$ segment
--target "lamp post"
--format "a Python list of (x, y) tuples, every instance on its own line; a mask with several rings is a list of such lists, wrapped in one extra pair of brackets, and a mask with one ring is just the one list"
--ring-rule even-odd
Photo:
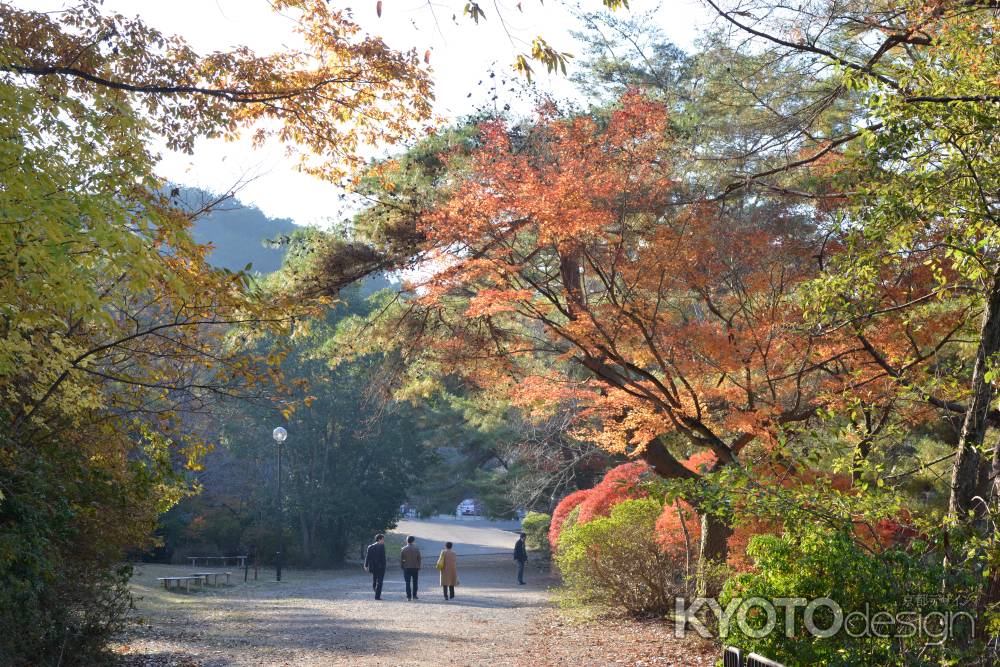
[(276, 580), (280, 583), (282, 570), (284, 545), (283, 518), (283, 499), (281, 493), (281, 463), (282, 443), (287, 439), (287, 430), (280, 426), (274, 429), (272, 434), (273, 438), (277, 444), (277, 495), (279, 507), (278, 518), (278, 546), (276, 568)]

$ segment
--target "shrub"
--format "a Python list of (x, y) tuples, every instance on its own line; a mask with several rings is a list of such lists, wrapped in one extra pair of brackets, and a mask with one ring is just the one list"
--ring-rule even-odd
[(651, 498), (621, 501), (611, 509), (610, 515), (564, 527), (558, 543), (555, 561), (563, 578), (568, 599), (576, 603), (593, 604), (612, 609), (620, 609), (635, 615), (661, 615), (675, 608), (675, 597), (683, 590), (683, 564), (673, 555), (664, 551), (654, 537), (655, 524), (662, 511), (661, 502)]
[(590, 490), (579, 490), (572, 493), (563, 498), (558, 504), (553, 512), (550, 525), (548, 539), (550, 547), (553, 551), (557, 548), (558, 541), (565, 522), (570, 513), (576, 511), (579, 505), (588, 497)]
[[(842, 608), (846, 625), (830, 637), (816, 637), (804, 628), (804, 607), (796, 608), (792, 634), (785, 636), (786, 608), (777, 608), (777, 623), (773, 631), (761, 637), (753, 637), (767, 620), (762, 610), (754, 607), (747, 616), (751, 633), (744, 632), (734, 620), (724, 641), (745, 650), (757, 652), (789, 665), (868, 665), (961, 664), (961, 656), (946, 655), (962, 643), (960, 637), (950, 636), (937, 646), (931, 644), (941, 637), (918, 631), (908, 637), (898, 635), (910, 632), (905, 624), (878, 628), (883, 637), (859, 631), (864, 625), (860, 613), (870, 620), (878, 613), (887, 611), (887, 618), (899, 619), (898, 613), (915, 614), (909, 621), (921, 622), (916, 615), (934, 612), (954, 613), (966, 611), (960, 607), (948, 608), (949, 599), (942, 595), (942, 582), (948, 581), (937, 559), (925, 560), (916, 554), (897, 548), (876, 552), (858, 543), (850, 532), (805, 525), (797, 528), (798, 534), (756, 536), (747, 548), (757, 570), (732, 577), (725, 585), (720, 603), (724, 610), (734, 598), (781, 598), (830, 598)], [(826, 629), (835, 622), (830, 607), (819, 606), (814, 618), (816, 627)], [(960, 616), (953, 627), (958, 632), (967, 631)]]
[(121, 564), (122, 555), (155, 525), (157, 480), (141, 464), (126, 461), (114, 466), (87, 456), (83, 439), (73, 448), (58, 442), (39, 444), (37, 452), (0, 450), (0, 626), (0, 665), (16, 667), (35, 665), (96, 665), (107, 659), (105, 644), (121, 627), (132, 602), (127, 585), (131, 569)]
[(641, 462), (629, 462), (610, 469), (599, 484), (594, 487), (580, 505), (579, 522), (586, 523), (599, 516), (608, 516), (614, 506), (625, 500), (644, 497), (648, 495), (648, 491), (641, 486), (641, 477), (652, 470), (648, 464)]
[(548, 535), (550, 528), (551, 519), (550, 515), (543, 513), (529, 512), (524, 518), (521, 523), (521, 529), (527, 535), (526, 539), (527, 547), (538, 552), (545, 558), (550, 558), (550, 551), (548, 539)]

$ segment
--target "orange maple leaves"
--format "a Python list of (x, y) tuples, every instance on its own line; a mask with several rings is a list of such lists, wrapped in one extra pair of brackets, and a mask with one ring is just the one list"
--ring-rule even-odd
[[(775, 442), (787, 424), (807, 420), (846, 392), (863, 391), (871, 405), (892, 395), (893, 382), (848, 329), (817, 337), (806, 318), (800, 288), (819, 274), (814, 216), (780, 201), (755, 198), (739, 203), (684, 200), (670, 157), (668, 109), (639, 93), (630, 93), (608, 115), (560, 118), (552, 105), (542, 107), (534, 125), (511, 127), (499, 120), (482, 125), (481, 146), (444, 201), (418, 221), (437, 258), (419, 287), (421, 305), (432, 310), (448, 335), (436, 345), (448, 367), (510, 393), (517, 404), (535, 409), (570, 401), (577, 407), (586, 433), (609, 451), (659, 461), (658, 471), (685, 475), (659, 439), (675, 433), (725, 463), (733, 461), (750, 441)], [(878, 340), (894, 358), (899, 344)], [(892, 341), (907, 340), (886, 326)]]

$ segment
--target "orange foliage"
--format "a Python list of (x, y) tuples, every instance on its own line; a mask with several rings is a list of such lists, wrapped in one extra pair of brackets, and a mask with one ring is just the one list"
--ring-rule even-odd
[[(777, 444), (788, 425), (813, 419), (820, 410), (853, 407), (918, 410), (894, 400), (900, 386), (892, 367), (914, 374), (935, 344), (955, 331), (964, 314), (940, 312), (902, 322), (888, 318), (867, 328), (865, 346), (859, 342), (856, 329), (845, 327), (818, 335), (803, 309), (802, 287), (819, 275), (818, 252), (837, 253), (837, 243), (817, 238), (813, 224), (798, 207), (776, 199), (737, 207), (705, 201), (680, 205), (668, 145), (670, 129), (667, 107), (634, 91), (624, 95), (606, 123), (587, 115), (561, 119), (551, 104), (540, 109), (536, 124), (513, 127), (498, 119), (481, 126), (481, 146), (442, 203), (422, 216), (417, 225), (434, 259), (417, 287), (422, 350), (445, 370), (459, 373), (479, 386), (509, 394), (515, 404), (539, 412), (570, 399), (581, 414), (578, 436), (593, 439), (606, 451), (648, 461), (659, 475), (687, 477), (687, 472), (734, 462), (749, 443)], [(878, 307), (910, 302), (934, 286), (933, 268), (914, 261), (908, 282), (887, 282)], [(676, 462), (659, 438), (667, 434), (678, 436), (699, 449), (700, 461)], [(585, 518), (606, 512), (615, 495), (589, 501)], [(832, 155), (816, 169), (835, 169), (838, 156)]]
[(586, 500), (590, 493), (590, 489), (576, 491), (563, 498), (553, 511), (550, 526), (548, 537), (549, 543), (552, 549), (555, 550), (564, 524), (570, 513), (579, 505)]
[(586, 523), (599, 516), (608, 516), (614, 506), (625, 500), (646, 497), (649, 493), (640, 487), (641, 477), (651, 472), (651, 468), (643, 462), (629, 462), (613, 468), (607, 472), (601, 482), (591, 489), (587, 497), (580, 505), (580, 510), (578, 518), (578, 523)]
[(685, 501), (678, 500), (674, 503), (665, 505), (655, 527), (656, 539), (665, 552), (673, 554), (680, 558), (684, 557), (686, 550), (690, 547), (692, 554), (697, 554), (697, 546), (700, 539), (700, 519), (694, 509)]

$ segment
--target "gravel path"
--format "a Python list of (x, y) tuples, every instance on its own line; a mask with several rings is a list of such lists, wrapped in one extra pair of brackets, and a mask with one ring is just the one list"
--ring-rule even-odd
[[(420, 601), (406, 601), (401, 573), (390, 558), (382, 601), (374, 601), (368, 576), (359, 568), (335, 571), (284, 570), (282, 583), (273, 582), (273, 570), (261, 571), (259, 581), (242, 582), (189, 594), (163, 591), (155, 577), (187, 575), (192, 569), (184, 566), (145, 565), (138, 568), (132, 584), (139, 599), (136, 614), (147, 622), (130, 630), (116, 649), (136, 664), (198, 665), (204, 667), (239, 665), (404, 665), (440, 664), (463, 665), (514, 665), (526, 662), (524, 638), (537, 618), (549, 605), (546, 589), (554, 582), (547, 576), (529, 569), (528, 586), (516, 586), (512, 557), (488, 554), (511, 549), (516, 536), (484, 522), (408, 521), (400, 524), (399, 531), (416, 535), (424, 556)], [(456, 542), (460, 581), (455, 600), (445, 602), (437, 585), (437, 542), (446, 539)]]
[[(185, 566), (145, 565), (138, 568), (131, 584), (139, 599), (136, 616), (144, 622), (133, 625), (115, 648), (126, 667), (321, 666), (397, 666), (420, 665), (541, 667), (631, 665), (638, 667), (711, 667), (719, 656), (719, 648), (711, 643), (674, 639), (671, 625), (605, 617), (591, 622), (571, 622), (553, 607), (547, 590), (557, 582), (529, 564), (525, 586), (516, 585), (511, 550), (515, 538), (508, 525), (440, 518), (433, 521), (402, 521), (396, 531), (417, 536), (424, 558), (419, 602), (406, 601), (401, 573), (391, 555), (382, 601), (374, 601), (369, 578), (359, 566), (338, 571), (284, 570), (282, 583), (274, 582), (274, 570), (262, 570), (257, 581), (242, 582), (242, 572), (231, 585), (189, 593), (163, 591), (155, 577), (187, 575), (193, 570)], [(438, 586), (434, 563), (443, 540), (455, 541), (460, 581), (455, 600), (445, 602)]]

